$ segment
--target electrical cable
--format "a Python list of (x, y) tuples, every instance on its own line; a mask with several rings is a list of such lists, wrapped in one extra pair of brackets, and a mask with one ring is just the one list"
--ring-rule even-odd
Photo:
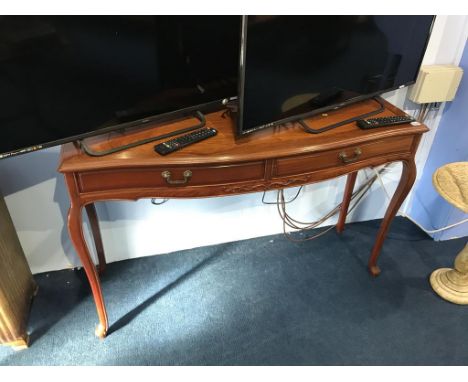
[[(286, 225), (290, 226), (287, 222), (283, 217), (283, 232), (286, 238), (291, 241), (296, 242), (300, 242), (312, 240), (317, 238), (323, 235), (328, 232), (332, 229), (336, 227), (336, 225), (332, 225), (323, 231), (315, 235), (302, 239), (297, 240), (292, 237), (291, 234), (286, 231)], [(299, 231), (303, 231), (308, 230), (315, 228), (327, 220), (338, 212), (341, 206), (341, 203), (337, 206), (326, 215), (313, 224), (307, 227), (300, 228), (296, 227)], [(363, 192), (361, 194), (358, 199), (348, 211), (348, 214), (354, 209), (361, 200), (370, 187), (371, 183), (365, 187)]]
[(413, 115), (416, 120), (421, 123), (424, 123), (428, 116), (431, 111), (436, 111), (440, 109), (440, 102), (430, 102), (432, 103), (427, 103), (421, 104), (417, 112)]
[(426, 119), (429, 112), (431, 111), (432, 107), (432, 103), (428, 103), (430, 104), (425, 104), (424, 112), (422, 116), (420, 121), (418, 122), (424, 122)]
[(382, 177), (378, 173), (375, 169), (376, 168), (372, 168), (373, 171), (377, 176), (380, 184), (388, 199), (391, 199), (389, 194), (385, 186), (384, 185)]
[(421, 123), (423, 123), (424, 119), (425, 119), (425, 115), (428, 108), (428, 104), (426, 103), (420, 105), (419, 111), (417, 115), (416, 120)]
[[(300, 186), (299, 189), (294, 197), (288, 201), (285, 202), (285, 204), (288, 204), (296, 200), (297, 198), (304, 186)], [(266, 202), (264, 199), (266, 195), (266, 191), (264, 191), (263, 194), (262, 199), (262, 203), (268, 205), (275, 205), (279, 202)]]
[[(454, 227), (468, 222), (468, 218), (462, 220), (456, 223), (451, 224), (437, 229), (431, 230), (428, 229), (424, 227), (410, 216), (408, 215), (403, 211), (399, 210), (398, 213), (412, 222), (416, 225), (422, 230), (428, 234), (437, 233)], [(383, 189), (384, 189), (386, 195), (389, 200), (391, 199), (388, 192), (387, 191), (380, 174), (379, 175), (376, 171), (376, 175), (378, 176)]]
[(418, 122), (422, 122), (422, 117), (424, 113), (426, 108), (427, 108), (427, 104), (421, 104), (416, 119)]
[(153, 205), (157, 205), (158, 206), (163, 204), (169, 201), (169, 199), (167, 198), (162, 199), (162, 201), (161, 202), (157, 202), (158, 198), (151, 198), (151, 202)]
[[(264, 201), (265, 191), (261, 200), (265, 204), (276, 204), (280, 216), (283, 222), (283, 231), (286, 238), (291, 241), (296, 242), (301, 242), (311, 240), (320, 237), (335, 227), (334, 225), (317, 234), (307, 238), (298, 240), (292, 238), (291, 234), (285, 228), (289, 227), (298, 231), (304, 231), (314, 229), (339, 212), (342, 203), (336, 206), (320, 219), (314, 222), (302, 222), (291, 217), (286, 210), (286, 205), (296, 200), (302, 188), (302, 186), (294, 197), (290, 201), (285, 201), (283, 190), (278, 190), (276, 203)], [(372, 168), (375, 174), (372, 178), (368, 179), (360, 188), (351, 195), (350, 201), (357, 199), (348, 210), (347, 216), (356, 208), (373, 184), (378, 180), (388, 199), (392, 199), (391, 198), (386, 188), (381, 175), (388, 168), (390, 164), (386, 164), (378, 171), (374, 168)], [(350, 123), (358, 119), (362, 119), (381, 112), (377, 109), (376, 111), (356, 117), (331, 125), (318, 129), (312, 129), (302, 120), (298, 121), (306, 132), (316, 134)], [(419, 109), (415, 114), (415, 119), (419, 122), (423, 123), (433, 109), (438, 110), (440, 104), (436, 103), (426, 103), (420, 105)], [(427, 233), (436, 233), (459, 225), (468, 222), (468, 219), (434, 230), (429, 230), (423, 227), (403, 212), (399, 210), (399, 213), (411, 221), (421, 229)], [(377, 98), (374, 99), (383, 107), (383, 103)]]
[[(277, 197), (277, 206), (278, 212), (283, 222), (283, 233), (288, 240), (295, 242), (299, 242), (308, 241), (320, 237), (335, 227), (337, 225), (332, 225), (323, 231), (310, 237), (303, 239), (294, 239), (286, 229), (287, 226), (298, 231), (305, 231), (313, 229), (322, 224), (331, 217), (337, 214), (341, 210), (342, 203), (336, 206), (320, 219), (314, 222), (302, 222), (293, 218), (287, 213), (283, 190), (278, 190)], [(375, 174), (373, 177), (369, 179), (356, 190), (351, 196), (350, 201), (357, 199), (349, 209), (347, 215), (356, 208), (367, 192), (378, 178)], [(387, 170), (388, 163), (377, 172), (380, 174)], [(303, 224), (303, 227), (299, 226)]]
[(436, 233), (446, 230), (465, 223), (468, 223), (468, 218), (458, 222), (438, 229), (430, 230), (427, 229), (417, 222), (412, 218), (408, 215), (404, 213), (401, 211), (399, 211), (403, 217), (407, 218), (409, 220), (419, 227), (420, 229), (429, 234)]
[[(298, 240), (293, 238), (290, 233), (288, 233), (286, 229), (286, 225), (291, 226), (291, 225), (287, 223), (287, 214), (282, 203), (278, 203), (277, 208), (283, 222), (283, 233), (287, 239), (293, 242), (299, 242), (308, 241), (319, 237), (323, 235), (335, 227), (333, 225), (329, 227), (325, 230), (311, 237), (305, 238), (307, 239), (302, 239)], [(295, 228), (301, 231), (305, 231), (305, 230), (314, 228), (323, 222), (322, 220), (326, 221), (325, 217), (306, 228)], [(281, 196), (281, 189), (278, 193), (278, 198), (282, 197)]]

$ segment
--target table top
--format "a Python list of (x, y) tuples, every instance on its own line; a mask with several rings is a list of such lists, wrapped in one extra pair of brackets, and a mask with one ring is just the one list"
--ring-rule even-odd
[[(219, 131), (216, 136), (165, 156), (161, 156), (154, 152), (153, 148), (157, 141), (102, 157), (95, 157), (84, 154), (75, 142), (63, 145), (58, 171), (69, 172), (114, 168), (158, 166), (188, 164), (206, 164), (211, 163), (224, 164), (284, 157), (309, 153), (314, 153), (397, 136), (421, 134), (427, 131), (427, 127), (421, 124), (416, 126), (409, 124), (366, 130), (359, 129), (354, 122), (320, 134), (310, 134), (303, 131), (298, 123), (291, 123), (284, 126), (265, 129), (242, 137), (235, 137), (235, 121), (223, 111), (206, 114), (206, 126), (215, 128)], [(150, 124), (144, 128), (123, 133), (116, 131), (87, 139), (86, 143), (94, 150), (105, 150), (139, 140), (166, 133), (193, 125), (198, 121), (192, 118), (175, 122), (162, 124)], [(379, 105), (373, 100), (367, 100), (324, 114), (311, 117), (305, 121), (314, 128), (319, 128), (375, 110)], [(384, 100), (385, 110), (375, 117), (398, 115), (404, 115), (405, 113)]]
[(435, 188), (442, 197), (450, 203), (464, 212), (468, 214), (468, 162), (453, 162), (445, 165), (437, 169), (433, 175), (433, 183)]

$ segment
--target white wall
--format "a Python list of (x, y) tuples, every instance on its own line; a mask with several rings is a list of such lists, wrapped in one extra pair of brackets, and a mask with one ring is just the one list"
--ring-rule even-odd
[[(450, 64), (459, 65), (468, 36), (468, 16), (438, 16), (432, 32), (430, 41), (426, 51), (423, 63), (424, 65), (441, 64)], [(416, 158), (416, 162), (418, 170), (417, 183), (421, 176), (425, 164), (446, 104), (442, 104), (439, 110), (429, 114), (426, 124), (430, 129), (429, 133), (424, 134), (420, 144)], [(402, 208), (405, 212), (409, 210), (412, 202), (412, 191), (407, 198)], [(405, 100), (403, 108), (408, 111), (414, 110), (416, 106), (411, 101)]]
[[(106, 255), (108, 262), (169, 252), (178, 250), (278, 233), (282, 232), (282, 224), (275, 206), (263, 205), (261, 201), (262, 193), (230, 197), (192, 200), (171, 200), (162, 206), (153, 206), (148, 199), (135, 202), (114, 202), (98, 203), (97, 208), (100, 219)], [(79, 261), (69, 240), (66, 225), (66, 217), (68, 210), (68, 197), (62, 177), (56, 171), (59, 147), (37, 152), (0, 161), (0, 191), (4, 196), (32, 271), (35, 273), (78, 266)], [(467, 16), (442, 16), (437, 19), (424, 61), (425, 64), (440, 63), (458, 63), (461, 54), (463, 36), (467, 28)], [(290, 206), (290, 212), (300, 220), (316, 220), (341, 201), (345, 177), (307, 186), (297, 201)], [(357, 221), (381, 218), (389, 202), (380, 186), (375, 185), (361, 204), (352, 214), (348, 220)], [(440, 111), (427, 122), (432, 130), (422, 141), (417, 162), (419, 172), (423, 168), (439, 119)], [(415, 107), (406, 98), (406, 88), (385, 95), (386, 99), (411, 113)], [(401, 166), (396, 164), (384, 178), (386, 188), (391, 194), (396, 187)], [(366, 177), (372, 171), (360, 171), (358, 178), (358, 183)], [(269, 192), (266, 199), (275, 200), (276, 192)], [(289, 189), (286, 195), (293, 195), (297, 189)], [(336, 218), (328, 221), (326, 225), (336, 222)]]

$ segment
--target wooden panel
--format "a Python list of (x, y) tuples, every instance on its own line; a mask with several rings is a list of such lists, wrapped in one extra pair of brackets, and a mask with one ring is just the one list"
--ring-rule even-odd
[(19, 345), (27, 340), (26, 329), (26, 324), (32, 296), (34, 292), (35, 286), (31, 273), (4, 201), (0, 196), (0, 343)]
[(358, 163), (364, 160), (375, 157), (397, 153), (411, 152), (413, 137), (408, 136), (402, 137), (395, 137), (382, 141), (356, 145), (344, 149), (332, 150), (328, 152), (309, 155), (305, 155), (281, 159), (276, 160), (273, 172), (273, 177), (279, 177), (291, 175), (303, 174), (319, 170), (340, 166), (347, 166), (340, 158), (340, 154), (344, 153), (347, 158), (352, 158), (356, 155), (355, 150), (359, 149), (361, 153), (353, 163)]
[(82, 192), (91, 192), (107, 190), (124, 189), (157, 188), (170, 186), (162, 175), (165, 170), (171, 172), (171, 179), (176, 181), (184, 179), (183, 173), (187, 170), (191, 171), (192, 175), (186, 184), (173, 185), (173, 187), (185, 187), (205, 185), (226, 184), (257, 180), (263, 180), (265, 175), (265, 162), (258, 161), (252, 163), (224, 166), (198, 167), (189, 165), (177, 167), (165, 167), (128, 169), (116, 170), (103, 170), (92, 172), (84, 172), (79, 174), (79, 187)]

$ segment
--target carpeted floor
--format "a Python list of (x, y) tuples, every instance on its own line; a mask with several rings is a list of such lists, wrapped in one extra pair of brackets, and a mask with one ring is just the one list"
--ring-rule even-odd
[(442, 266), (452, 266), (454, 258), (466, 242), (467, 238), (435, 243), (406, 219), (397, 218), (385, 243), (380, 262), (382, 274), (374, 280), (367, 272), (366, 263), (380, 221), (350, 224), (342, 235), (331, 232), (319, 239), (303, 243), (293, 243), (278, 235), (109, 264), (102, 281), (111, 325), (110, 334), (102, 342), (93, 335), (97, 317), (87, 281), (82, 271), (71, 270), (35, 275), (40, 289), (32, 308), (30, 322), (31, 348), (18, 352), (0, 346), (0, 365), (339, 365), (468, 365), (468, 306), (459, 306), (443, 301), (433, 293), (428, 283), (430, 271)]

